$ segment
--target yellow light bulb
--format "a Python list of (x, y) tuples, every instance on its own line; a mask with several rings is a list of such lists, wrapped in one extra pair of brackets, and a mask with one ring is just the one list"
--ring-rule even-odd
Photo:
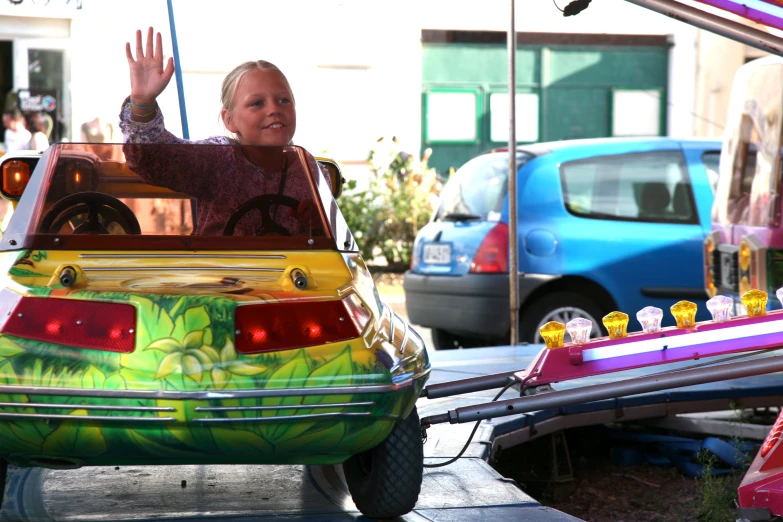
[(746, 241), (742, 241), (739, 246), (738, 259), (739, 266), (741, 270), (747, 272), (749, 268), (751, 255), (749, 245)]
[(550, 321), (540, 327), (539, 331), (545, 342), (546, 347), (550, 349), (564, 347), (564, 336), (566, 329), (565, 324), (554, 321)]
[(767, 293), (759, 290), (754, 289), (746, 292), (741, 295), (741, 300), (748, 312), (748, 316), (751, 317), (763, 316), (766, 312), (766, 305), (768, 297)]
[(743, 275), (740, 280), (739, 283), (739, 291), (741, 295), (748, 292), (752, 290), (752, 288), (749, 280), (747, 276)]
[(627, 336), (627, 327), (629, 320), (629, 316), (626, 314), (618, 311), (614, 311), (603, 317), (602, 321), (608, 332), (611, 339), (623, 338)]
[(683, 300), (671, 306), (670, 309), (676, 321), (678, 328), (687, 328), (695, 326), (695, 317), (697, 309), (697, 305), (692, 302)]

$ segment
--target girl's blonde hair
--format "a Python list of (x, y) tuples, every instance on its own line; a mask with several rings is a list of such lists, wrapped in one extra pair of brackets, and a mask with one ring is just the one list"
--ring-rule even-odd
[(248, 61), (241, 64), (228, 73), (222, 82), (221, 93), (221, 115), (226, 111), (230, 111), (233, 109), (237, 87), (242, 77), (247, 73), (254, 70), (275, 70), (280, 72), (284, 83), (288, 90), (291, 94), (292, 102), (294, 102), (293, 92), (286, 77), (278, 67), (268, 61), (260, 60), (255, 61)]

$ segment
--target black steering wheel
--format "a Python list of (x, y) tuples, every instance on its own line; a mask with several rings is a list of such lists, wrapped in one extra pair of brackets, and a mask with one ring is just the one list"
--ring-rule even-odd
[(126, 234), (141, 234), (139, 222), (129, 207), (113, 196), (98, 192), (81, 192), (67, 196), (56, 203), (49, 209), (41, 222), (40, 230), (50, 233), (58, 233), (64, 225), (77, 216), (86, 215), (86, 220), (74, 227), (72, 234), (109, 234), (108, 226), (112, 223), (118, 224)]
[(278, 235), (291, 236), (290, 231), (272, 219), (271, 208), (272, 205), (282, 205), (296, 210), (300, 202), (296, 199), (288, 196), (277, 194), (268, 194), (255, 197), (249, 200), (237, 208), (232, 214), (226, 223), (223, 233), (224, 237), (233, 235), (236, 226), (240, 219), (252, 210), (256, 209), (260, 211), (262, 220), (261, 227), (255, 231), (255, 235), (263, 236), (266, 235)]

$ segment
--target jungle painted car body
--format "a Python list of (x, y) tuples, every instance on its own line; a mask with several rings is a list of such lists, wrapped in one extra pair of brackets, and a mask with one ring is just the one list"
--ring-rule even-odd
[[(126, 164), (121, 146), (62, 144), (54, 146), (40, 157), (3, 158), (3, 193), (16, 208), (0, 242), (0, 273), (4, 274), (0, 302), (0, 456), (13, 464), (70, 468), (83, 465), (253, 463), (337, 464), (377, 447), (388, 438), (397, 422), (415, 415), (414, 404), (430, 372), (425, 346), (419, 335), (383, 303), (330, 192), (311, 157), (296, 146), (261, 153), (297, 160), (299, 168), (288, 180), (312, 188), (311, 196), (318, 206), (317, 226), (285, 236), (193, 236), (190, 196), (148, 183)], [(24, 183), (24, 165), (35, 168), (20, 200), (15, 182)], [(261, 203), (259, 224), (282, 213)], [(174, 159), (191, 151), (174, 149), (165, 152)]]

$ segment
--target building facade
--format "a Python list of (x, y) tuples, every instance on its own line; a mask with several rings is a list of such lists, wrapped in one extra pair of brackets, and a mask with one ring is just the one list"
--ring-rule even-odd
[[(508, 143), (508, 87), (506, 34), (510, 9), (509, 0), (402, 0), (394, 2), (383, 0), (227, 0), (219, 3), (205, 0), (173, 0), (190, 138), (198, 138), (225, 132), (219, 121), (219, 94), (222, 77), (243, 60), (272, 60), (286, 73), (294, 89), (299, 114), (295, 141), (318, 154), (328, 154), (350, 166), (363, 164), (378, 138), (396, 136), (403, 148), (411, 152), (433, 148), (431, 164), (441, 170), (456, 167), (473, 155)], [(522, 143), (545, 140), (616, 135), (714, 136), (719, 131), (724, 101), (715, 85), (730, 86), (732, 74), (748, 55), (744, 46), (621, 0), (594, 2), (578, 16), (562, 17), (566, 1), (536, 0), (516, 3), (517, 55), (517, 139)], [(0, 54), (3, 92), (14, 89), (56, 90), (66, 139), (79, 140), (83, 124), (98, 119), (116, 125), (119, 106), (130, 90), (124, 43), (135, 41), (135, 30), (153, 26), (163, 33), (166, 56), (172, 55), (167, 2), (161, 0), (0, 0)], [(159, 99), (169, 130), (182, 136), (183, 124), (174, 81)]]

